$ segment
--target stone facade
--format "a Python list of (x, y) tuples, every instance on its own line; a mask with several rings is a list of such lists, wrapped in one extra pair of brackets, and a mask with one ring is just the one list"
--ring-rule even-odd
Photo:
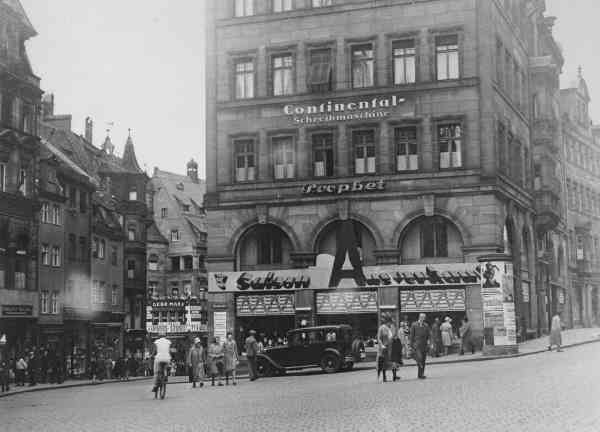
[[(266, 1), (256, 1), (254, 15), (233, 18), (233, 2), (220, 2), (209, 7), (207, 74), (207, 173), (208, 271), (304, 267), (314, 265), (317, 254), (330, 252), (334, 242), (330, 229), (337, 221), (351, 219), (359, 226), (364, 264), (423, 264), (476, 262), (479, 255), (505, 251), (514, 257), (517, 317), (520, 335), (538, 326), (536, 295), (522, 294), (522, 282), (535, 282), (531, 131), (529, 127), (529, 82), (527, 75), (531, 23), (525, 19), (528, 2), (513, 2), (510, 8), (497, 1), (455, 0), (411, 3), (401, 2), (334, 1), (331, 7), (314, 8), (299, 1), (293, 11), (272, 14)], [(443, 252), (428, 250), (422, 239), (424, 222), (444, 224)], [(315, 84), (320, 72), (313, 64), (316, 50), (327, 50), (325, 90)], [(414, 129), (416, 150), (406, 151), (402, 140), (407, 127)], [(482, 337), (481, 304), (468, 312)], [(461, 135), (448, 155), (445, 138), (449, 132)], [(228, 328), (236, 328), (235, 308), (229, 307)], [(213, 301), (220, 306), (234, 302), (220, 293)], [(282, 164), (278, 146), (284, 138), (288, 144)], [(269, 246), (260, 237), (281, 239), (281, 246)], [(405, 56), (414, 55), (415, 66), (409, 74)], [(327, 135), (325, 152), (320, 149), (322, 135)], [(285, 64), (291, 72), (277, 71)], [(331, 166), (322, 160), (332, 158)], [(414, 154), (414, 159), (399, 157)]]

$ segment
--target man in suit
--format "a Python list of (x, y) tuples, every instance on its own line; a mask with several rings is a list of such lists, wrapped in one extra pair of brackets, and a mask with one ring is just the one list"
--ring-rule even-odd
[(418, 379), (425, 379), (426, 377), (424, 374), (426, 358), (428, 347), (428, 343), (431, 334), (429, 326), (425, 321), (426, 315), (420, 312), (418, 321), (412, 324), (410, 331), (410, 344), (413, 350), (418, 367)]
[(257, 331), (253, 330), (250, 330), (249, 335), (246, 339), (245, 342), (246, 355), (249, 367), (250, 381), (255, 381), (258, 377), (257, 371), (256, 356), (259, 351), (257, 342), (255, 336)]

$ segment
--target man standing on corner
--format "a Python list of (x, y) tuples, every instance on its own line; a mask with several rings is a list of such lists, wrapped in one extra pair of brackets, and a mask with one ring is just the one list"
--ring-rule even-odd
[(254, 330), (250, 330), (249, 335), (245, 341), (245, 347), (249, 370), (250, 380), (251, 381), (257, 380), (256, 356), (258, 352), (258, 345), (255, 337), (256, 331)]
[(430, 329), (428, 325), (425, 321), (426, 315), (420, 312), (418, 321), (412, 324), (410, 331), (410, 344), (414, 353), (414, 357), (418, 367), (418, 379), (424, 379), (427, 377), (424, 375), (426, 358), (428, 347), (428, 343), (430, 336)]

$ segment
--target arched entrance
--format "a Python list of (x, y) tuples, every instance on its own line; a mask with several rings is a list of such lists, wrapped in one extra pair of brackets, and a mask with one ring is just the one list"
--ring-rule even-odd
[(438, 263), (463, 261), (463, 240), (459, 230), (449, 219), (441, 216), (422, 216), (411, 222), (405, 229), (401, 236), (398, 246), (400, 250), (403, 264), (422, 263)]
[(242, 271), (251, 270), (268, 270), (289, 267), (290, 261), (290, 254), (292, 250), (292, 242), (284, 231), (274, 224), (258, 224), (249, 228), (244, 234), (239, 241), (236, 253), (237, 268)]
[[(376, 241), (370, 230), (360, 221), (352, 220), (355, 234), (360, 252), (363, 265), (376, 265), (375, 251), (376, 247)], [(318, 235), (315, 244), (317, 254), (327, 254), (335, 256), (337, 250), (336, 235), (342, 221), (333, 221), (323, 228), (323, 229)]]

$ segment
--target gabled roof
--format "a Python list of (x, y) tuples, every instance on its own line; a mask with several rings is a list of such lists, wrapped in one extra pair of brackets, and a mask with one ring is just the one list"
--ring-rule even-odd
[(159, 230), (155, 223), (153, 222), (151, 226), (148, 228), (147, 233), (147, 242), (150, 243), (156, 243), (169, 244), (169, 242), (162, 234)]
[(152, 181), (156, 190), (161, 187), (165, 189), (170, 196), (181, 204), (202, 208), (206, 186), (204, 180), (199, 180), (198, 184), (187, 176), (160, 170), (156, 167)]
[(33, 37), (37, 35), (37, 33), (27, 15), (24, 9), (19, 0), (0, 0), (0, 1), (9, 7), (21, 20), (22, 24), (26, 27), (27, 31), (27, 37)]
[(92, 184), (97, 187), (98, 186), (98, 182), (81, 168), (81, 167), (76, 164), (59, 149), (45, 139), (41, 139), (42, 146), (49, 151), (52, 155), (56, 157), (60, 163), (64, 164), (66, 167)]
[(185, 219), (188, 223), (196, 236), (200, 236), (207, 233), (206, 223), (204, 218), (199, 218), (185, 217)]
[(128, 136), (124, 150), (122, 161), (122, 167), (126, 170), (132, 172), (137, 172), (141, 173), (142, 171), (139, 166), (135, 153), (133, 142), (131, 136)]

